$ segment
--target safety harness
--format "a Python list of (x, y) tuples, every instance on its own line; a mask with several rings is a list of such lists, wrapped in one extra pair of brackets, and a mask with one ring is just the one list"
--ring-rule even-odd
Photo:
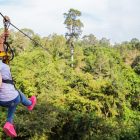
[(7, 80), (2, 79), (2, 81), (3, 83), (15, 85), (13, 81), (14, 80), (10, 80), (6, 79)]
[(9, 64), (9, 60), (10, 62), (14, 57), (14, 53), (11, 47), (10, 46), (10, 45), (7, 40), (9, 36), (9, 32), (10, 20), (8, 16), (4, 16), (3, 21), (4, 27), (4, 31), (2, 35), (0, 35), (0, 57), (4, 59), (2, 60), (7, 64)]
[(3, 84), (4, 83), (13, 85), (18, 92), (20, 98), (20, 102), (22, 102), (22, 97), (20, 91), (18, 90), (17, 89), (15, 85), (13, 80), (11, 80), (5, 79), (7, 80), (2, 79)]

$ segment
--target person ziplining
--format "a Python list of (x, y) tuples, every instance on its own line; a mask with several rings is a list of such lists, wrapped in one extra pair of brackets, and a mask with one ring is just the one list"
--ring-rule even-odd
[(4, 19), (3, 21), (4, 23), (4, 35), (3, 33), (0, 37), (0, 106), (6, 107), (8, 108), (7, 119), (5, 124), (4, 125), (3, 129), (6, 134), (7, 135), (11, 137), (17, 137), (17, 135), (16, 131), (14, 127), (14, 121), (13, 123), (14, 115), (18, 104), (19, 105), (21, 103), (25, 106), (26, 106), (29, 111), (33, 110), (33, 109), (35, 106), (37, 101), (36, 96), (32, 96), (31, 98), (27, 99), (25, 95), (20, 91), (19, 91), (16, 89), (13, 81), (12, 78), (9, 65), (8, 65), (11, 59), (12, 60), (14, 56), (14, 54), (10, 46), (7, 41), (7, 36), (8, 38), (9, 34), (8, 30), (10, 23), (11, 25), (9, 17), (5, 16), (3, 16), (0, 12), (0, 15), (2, 15)]
[(29, 99), (26, 98), (24, 94), (20, 91), (17, 91), (14, 86), (12, 79), (11, 73), (10, 71), (10, 67), (6, 64), (1, 61), (4, 59), (0, 58), (1, 59), (0, 62), (0, 106), (7, 107), (8, 109), (8, 113), (6, 122), (3, 128), (4, 132), (9, 136), (12, 137), (16, 137), (17, 135), (17, 134), (14, 127), (13, 122), (14, 114), (16, 110), (17, 105), (21, 103), (25, 106), (26, 106), (28, 110), (32, 110), (34, 107), (36, 103), (36, 98), (37, 97), (33, 96)]

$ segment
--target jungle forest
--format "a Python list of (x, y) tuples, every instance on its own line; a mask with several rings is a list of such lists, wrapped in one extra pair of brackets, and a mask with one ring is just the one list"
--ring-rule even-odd
[[(14, 122), (18, 136), (14, 140), (140, 140), (140, 40), (136, 38), (132, 38), (130, 41), (126, 41), (119, 43), (111, 44), (109, 39), (105, 37), (98, 39), (94, 34), (82, 35), (82, 31), (84, 28), (84, 24), (80, 19), (82, 13), (75, 9), (71, 9), (64, 14), (64, 27), (67, 31), (65, 35), (60, 35), (54, 33), (43, 38), (31, 29), (25, 28), (21, 30), (37, 42), (37, 44), (16, 30), (11, 29), (8, 41), (15, 53), (15, 58), (10, 62), (10, 66), (12, 74), (16, 87), (22, 91), (28, 97), (35, 95), (37, 96), (37, 104), (33, 111), (29, 112), (26, 108), (21, 105), (18, 106), (14, 118)], [(1, 139), (10, 140), (3, 132), (2, 127), (4, 124), (6, 117), (6, 108), (0, 107), (0, 135)], [(3, 33), (3, 28), (1, 28), (0, 33)], [(42, 49), (38, 44), (41, 44)]]

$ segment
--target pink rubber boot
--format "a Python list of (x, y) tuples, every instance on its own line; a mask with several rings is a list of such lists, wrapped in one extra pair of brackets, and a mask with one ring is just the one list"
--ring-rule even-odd
[(3, 129), (6, 134), (7, 135), (11, 137), (17, 137), (17, 134), (14, 128), (14, 125), (9, 122), (6, 122), (3, 128)]
[(29, 99), (32, 103), (33, 104), (27, 107), (28, 109), (28, 110), (32, 111), (30, 110), (34, 110), (33, 109), (36, 104), (36, 96), (33, 96)]

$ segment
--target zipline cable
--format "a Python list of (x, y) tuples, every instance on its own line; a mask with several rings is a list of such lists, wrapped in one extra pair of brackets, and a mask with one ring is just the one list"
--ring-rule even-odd
[[(23, 34), (33, 42), (36, 44), (34, 45), (37, 45), (43, 49), (50, 53), (50, 51), (46, 48), (43, 47), (43, 46), (33, 39), (28, 35), (22, 31), (13, 24), (10, 22), (8, 23), (16, 29)], [(0, 12), (0, 15), (6, 20), (4, 15)]]

